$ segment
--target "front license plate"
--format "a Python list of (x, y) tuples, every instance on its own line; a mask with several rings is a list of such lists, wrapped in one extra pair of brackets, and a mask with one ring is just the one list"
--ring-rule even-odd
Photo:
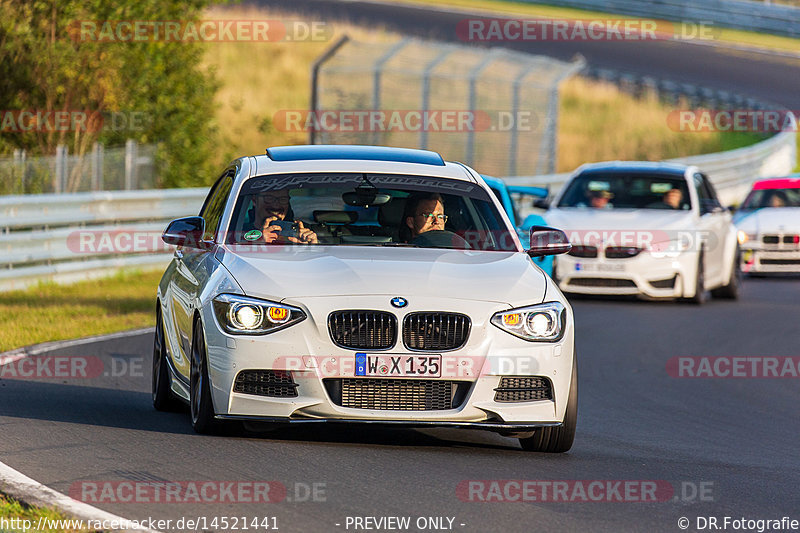
[(589, 263), (575, 263), (575, 271), (598, 272), (624, 272), (626, 267), (622, 264)]
[(356, 353), (355, 375), (369, 377), (441, 377), (441, 355), (419, 355), (413, 354), (387, 355)]

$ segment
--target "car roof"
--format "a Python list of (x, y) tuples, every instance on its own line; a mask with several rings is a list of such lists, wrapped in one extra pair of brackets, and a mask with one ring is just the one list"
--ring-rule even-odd
[(451, 178), (475, 182), (477, 181), (469, 168), (460, 163), (444, 161), (440, 154), (425, 150), (375, 146), (343, 145), (304, 145), (302, 146), (285, 146), (268, 148), (265, 155), (253, 156), (253, 169), (252, 176), (269, 174), (307, 172), (361, 172), (420, 175)]
[(689, 167), (681, 164), (664, 162), (630, 161), (611, 161), (586, 164), (578, 168), (577, 174), (609, 172), (618, 173), (634, 173), (645, 172), (659, 174), (684, 175)]
[(786, 177), (784, 178), (772, 178), (756, 181), (753, 186), (753, 190), (772, 189), (781, 189), (800, 188), (800, 177)]

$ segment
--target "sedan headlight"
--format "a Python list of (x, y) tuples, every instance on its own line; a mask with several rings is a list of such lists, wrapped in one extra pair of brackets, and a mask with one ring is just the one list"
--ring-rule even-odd
[(228, 333), (250, 335), (263, 335), (288, 327), (305, 319), (306, 315), (303, 311), (297, 308), (270, 301), (257, 299), (239, 295), (223, 294), (213, 298), (213, 305), (216, 318), (220, 326)]
[(758, 237), (757, 234), (753, 234), (747, 233), (743, 230), (737, 230), (737, 239), (739, 244), (742, 245), (749, 241), (756, 241)]
[(528, 341), (537, 342), (554, 342), (559, 340), (563, 337), (566, 312), (564, 305), (558, 302), (548, 302), (542, 304), (514, 309), (495, 313), (491, 319), (491, 323), (509, 333)]

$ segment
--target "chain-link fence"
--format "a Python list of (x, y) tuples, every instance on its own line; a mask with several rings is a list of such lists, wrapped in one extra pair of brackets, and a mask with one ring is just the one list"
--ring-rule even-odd
[(582, 59), (571, 63), (497, 48), (488, 49), (429, 42), (409, 38), (393, 43), (371, 43), (348, 41), (334, 45), (334, 52), (319, 59), (313, 74), (311, 112), (306, 119), (312, 144), (375, 144), (435, 150), (451, 160), (459, 160), (489, 174), (504, 175), (548, 173), (554, 171), (556, 159), (556, 128), (558, 105), (558, 88), (562, 80), (584, 67)]
[(0, 158), (0, 195), (79, 192), (89, 191), (150, 189), (157, 186), (156, 157), (156, 145), (140, 145), (130, 140), (122, 147), (105, 148), (102, 144), (95, 144), (92, 150), (82, 156), (68, 154), (65, 146), (58, 146), (55, 155), (31, 157), (23, 150), (16, 150), (11, 158)]

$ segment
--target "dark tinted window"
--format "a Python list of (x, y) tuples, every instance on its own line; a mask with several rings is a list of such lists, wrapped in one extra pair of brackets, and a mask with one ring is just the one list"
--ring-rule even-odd
[(232, 177), (230, 173), (226, 173), (215, 184), (205, 202), (200, 215), (205, 221), (205, 230), (203, 240), (213, 240), (216, 233), (219, 227), (220, 221), (226, 205), (228, 197), (232, 187), (233, 181)]

